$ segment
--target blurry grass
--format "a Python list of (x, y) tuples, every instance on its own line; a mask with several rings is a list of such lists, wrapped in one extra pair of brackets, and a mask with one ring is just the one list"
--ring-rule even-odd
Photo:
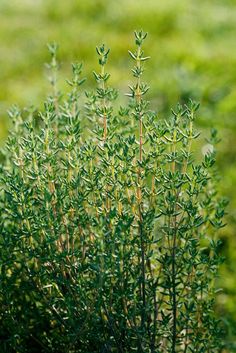
[(236, 124), (236, 48), (235, 44), (236, 30), (236, 0), (167, 0), (163, 1), (149, 0), (88, 0), (84, 1), (42, 0), (0, 0), (0, 144), (4, 142), (9, 124), (6, 111), (13, 103), (22, 106), (41, 103), (49, 91), (44, 64), (48, 59), (46, 43), (56, 41), (60, 46), (60, 59), (62, 63), (60, 85), (64, 87), (64, 79), (70, 75), (70, 64), (73, 60), (84, 61), (84, 74), (88, 79), (86, 84), (89, 88), (93, 83), (92, 70), (97, 67), (95, 56), (95, 46), (104, 42), (111, 47), (109, 66), (112, 77), (112, 84), (126, 93), (128, 85), (132, 79), (128, 69), (132, 67), (126, 51), (132, 46), (132, 34), (134, 29), (142, 28), (149, 32), (149, 38), (146, 44), (146, 52), (152, 58), (147, 66), (145, 77), (151, 88), (149, 95), (152, 104), (162, 114), (169, 112), (170, 107), (178, 101), (184, 102), (189, 97), (200, 100), (202, 106), (198, 122), (203, 128), (215, 126), (219, 128), (222, 139), (219, 154), (220, 173), (223, 177), (222, 192), (231, 199), (228, 221), (229, 226), (222, 231), (223, 249), (227, 259), (223, 268), (220, 284), (225, 288), (225, 294), (219, 297), (219, 309), (236, 327), (236, 239), (235, 235), (236, 217), (236, 166), (235, 162), (236, 150), (235, 140)]

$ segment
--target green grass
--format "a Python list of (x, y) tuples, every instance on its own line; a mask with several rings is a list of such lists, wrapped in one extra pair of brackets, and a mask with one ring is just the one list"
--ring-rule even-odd
[[(236, 193), (235, 189), (236, 175), (235, 157), (236, 153), (235, 139), (236, 123), (236, 48), (235, 44), (236, 28), (236, 3), (232, 0), (180, 0), (167, 0), (163, 1), (149, 0), (144, 1), (138, 0), (88, 0), (84, 1), (40, 0), (0, 0), (0, 124), (0, 142), (4, 142), (9, 124), (6, 111), (13, 103), (22, 106), (33, 104), (37, 106), (49, 91), (44, 63), (49, 60), (45, 44), (53, 40), (59, 42), (62, 77), (69, 76), (70, 64), (73, 60), (85, 61), (84, 72), (88, 79), (86, 84), (89, 88), (94, 82), (92, 71), (95, 67), (95, 46), (104, 42), (112, 48), (108, 66), (112, 76), (111, 83), (125, 93), (130, 80), (127, 76), (127, 67), (132, 65), (127, 54), (134, 29), (143, 27), (149, 34), (145, 50), (152, 56), (146, 72), (146, 77), (152, 88), (149, 95), (152, 105), (158, 109), (160, 113), (168, 111), (171, 105), (191, 97), (201, 102), (199, 124), (204, 134), (204, 128), (214, 126), (219, 129), (222, 140), (219, 153), (219, 164), (222, 177), (222, 192), (230, 198), (228, 225), (222, 232), (223, 248), (226, 259), (222, 272), (221, 284), (224, 288), (225, 294), (219, 297), (219, 308), (232, 322), (236, 320), (236, 270), (236, 240), (235, 236), (236, 216)], [(60, 85), (65, 87), (62, 79)]]

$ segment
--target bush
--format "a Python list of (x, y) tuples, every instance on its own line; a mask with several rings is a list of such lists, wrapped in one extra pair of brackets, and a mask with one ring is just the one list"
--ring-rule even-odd
[(3, 352), (163, 352), (221, 352), (221, 326), (214, 315), (215, 279), (220, 261), (216, 231), (223, 226), (222, 219), (226, 202), (218, 197), (216, 190), (217, 177), (213, 167), (215, 160), (215, 144), (219, 141), (213, 129), (202, 161), (195, 161), (192, 152), (193, 144), (200, 134), (194, 130), (194, 121), (199, 105), (191, 101), (185, 106), (178, 105), (167, 120), (160, 119), (149, 107), (144, 97), (149, 88), (141, 79), (146, 59), (141, 46), (147, 34), (135, 31), (136, 52), (129, 52), (135, 64), (132, 71), (135, 83), (130, 88), (128, 106), (116, 108), (117, 92), (109, 86), (109, 75), (105, 70), (109, 52), (104, 45), (97, 48), (101, 72), (94, 73), (97, 84), (96, 92), (85, 92), (86, 102), (79, 105), (80, 87), (84, 81), (81, 77), (82, 64), (72, 64), (73, 77), (68, 82), (71, 92), (63, 96), (57, 89), (57, 72), (56, 45), (49, 45), (52, 60), (50, 65), (53, 94), (46, 101), (42, 113), (32, 110), (22, 111), (14, 107), (10, 112), (14, 127), (7, 141), (1, 178), (1, 285), (1, 343)]

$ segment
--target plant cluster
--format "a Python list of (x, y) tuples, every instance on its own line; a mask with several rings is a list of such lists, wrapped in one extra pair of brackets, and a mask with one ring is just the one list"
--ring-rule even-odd
[[(100, 71), (93, 73), (98, 86), (94, 92), (85, 92), (86, 102), (81, 105), (82, 64), (72, 64), (73, 77), (68, 82), (71, 91), (63, 96), (57, 87), (57, 45), (49, 45), (52, 94), (47, 100), (41, 113), (32, 110), (22, 111), (14, 107), (9, 113), (14, 127), (8, 139), (1, 171), (0, 268), (1, 272), (0, 295), (0, 336), (2, 352), (79, 352), (160, 353), (221, 352), (221, 327), (214, 314), (215, 287), (214, 282), (220, 261), (216, 231), (224, 225), (222, 219), (226, 202), (217, 195), (215, 168), (215, 150), (209, 150), (201, 161), (196, 161), (192, 152), (194, 141), (200, 136), (193, 125), (199, 105), (191, 101), (186, 105), (178, 105), (169, 118), (164, 120), (151, 110), (145, 96), (149, 88), (142, 80), (144, 64), (150, 57), (145, 57), (142, 46), (147, 34), (141, 31), (135, 33), (136, 51), (129, 52), (134, 64), (132, 85), (128, 94), (129, 100), (127, 105), (116, 110), (117, 91), (110, 87), (107, 66), (109, 51), (104, 45), (97, 48)], [(219, 141), (213, 129), (208, 143), (214, 145)]]

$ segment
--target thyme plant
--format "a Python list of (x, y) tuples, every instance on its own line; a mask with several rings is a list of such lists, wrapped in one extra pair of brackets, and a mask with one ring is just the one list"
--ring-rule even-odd
[[(220, 261), (216, 231), (224, 225), (222, 219), (226, 202), (217, 195), (217, 177), (213, 166), (215, 161), (215, 148), (211, 148), (200, 161), (194, 155), (195, 141), (199, 136), (194, 124), (199, 105), (192, 101), (185, 105), (178, 105), (165, 121), (150, 109), (145, 96), (149, 88), (143, 81), (144, 64), (149, 58), (143, 53), (143, 43), (147, 34), (139, 30), (135, 35), (136, 50), (128, 52), (134, 64), (132, 71), (133, 81), (128, 94), (129, 100), (126, 106), (116, 108), (117, 91), (110, 86), (107, 66), (109, 51), (104, 45), (97, 48), (99, 70), (93, 73), (98, 87), (92, 92), (85, 92), (85, 103), (80, 103), (83, 83), (82, 64), (72, 64), (72, 78), (67, 81), (71, 91), (64, 96), (57, 88), (57, 45), (49, 45), (52, 94), (46, 101), (41, 112), (31, 109), (22, 111), (15, 107), (9, 113), (14, 126), (7, 141), (1, 172), (1, 219), (0, 223), (1, 281), (0, 286), (1, 314), (1, 352), (79, 352), (160, 353), (221, 352), (221, 327), (214, 313), (215, 291), (214, 281)], [(216, 131), (212, 130), (208, 143), (214, 146), (218, 141)]]

